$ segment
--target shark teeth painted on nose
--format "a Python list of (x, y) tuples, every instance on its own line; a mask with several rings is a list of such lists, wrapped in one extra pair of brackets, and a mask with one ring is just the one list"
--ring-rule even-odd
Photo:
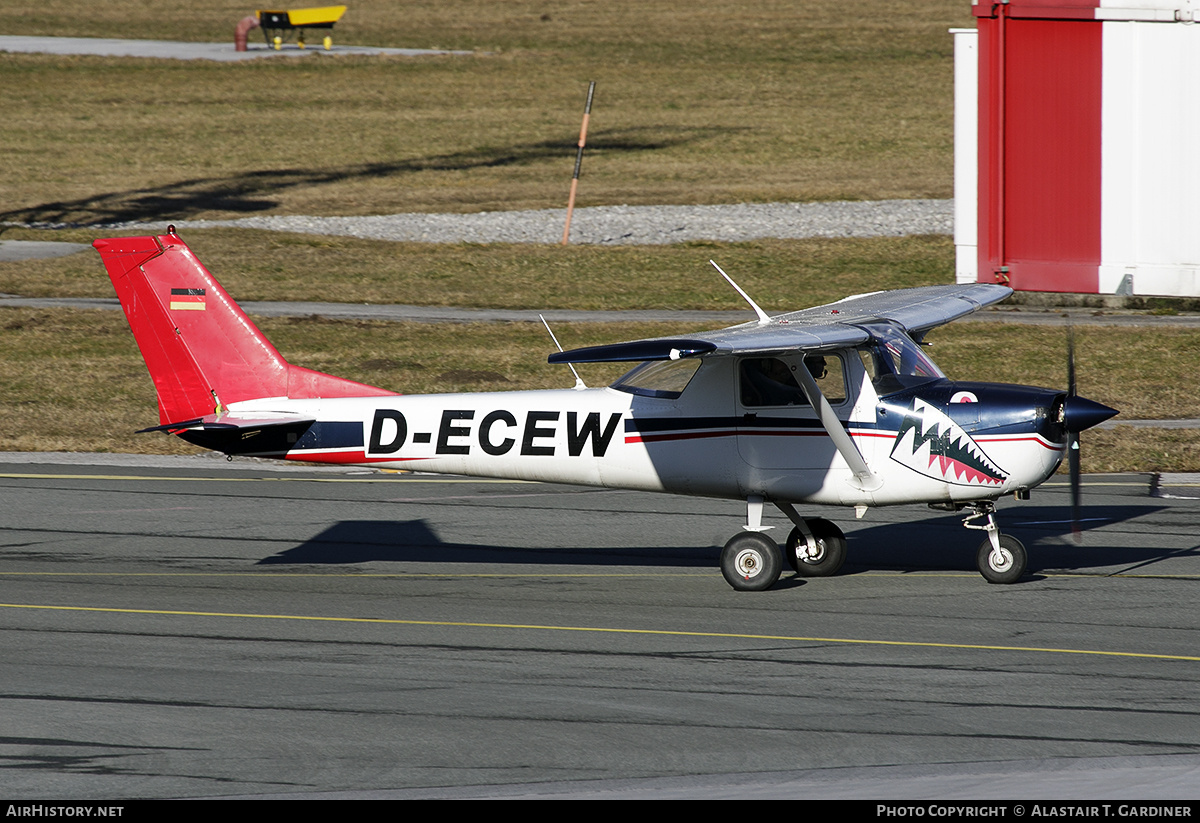
[(1007, 478), (1009, 474), (995, 464), (969, 434), (935, 406), (919, 398), (914, 398), (900, 426), (890, 455), (893, 460), (927, 477), (959, 485), (978, 486), (1000, 486)]

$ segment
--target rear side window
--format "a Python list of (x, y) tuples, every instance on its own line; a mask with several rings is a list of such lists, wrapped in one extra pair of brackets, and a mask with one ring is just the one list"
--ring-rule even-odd
[(614, 389), (641, 396), (675, 399), (681, 396), (702, 363), (701, 358), (685, 358), (678, 360), (651, 361), (643, 363), (628, 372), (612, 385)]

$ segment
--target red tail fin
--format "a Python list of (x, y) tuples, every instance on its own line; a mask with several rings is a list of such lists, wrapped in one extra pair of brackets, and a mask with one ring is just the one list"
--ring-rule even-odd
[(305, 398), (391, 395), (395, 393), (291, 365), (285, 360), (172, 230), (167, 235), (104, 239), (93, 241), (109, 274), (157, 390), (161, 424), (180, 422), (213, 413), (224, 405), (257, 398)]

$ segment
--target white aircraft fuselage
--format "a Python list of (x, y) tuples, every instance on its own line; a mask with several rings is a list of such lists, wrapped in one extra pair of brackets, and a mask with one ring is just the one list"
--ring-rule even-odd
[[(876, 488), (864, 488), (827, 436), (811, 406), (745, 406), (737, 395), (736, 357), (705, 361), (678, 398), (644, 397), (610, 387), (581, 389), (296, 400), (271, 399), (232, 404), (223, 420), (235, 422), (244, 415), (260, 421), (273, 414), (316, 419), (290, 444), (281, 430), (240, 431), (236, 443), (225, 444), (208, 434), (182, 432), (185, 440), (239, 454), (323, 463), (360, 464), (383, 468), (595, 486), (735, 499), (761, 494), (767, 500), (846, 506), (985, 500), (1039, 485), (1057, 470), (1065, 447), (1034, 428), (1037, 413), (1045, 420), (1061, 391), (1003, 386), (1003, 410), (988, 407), (988, 387), (972, 384), (974, 402), (948, 403), (958, 384), (938, 378), (897, 398), (880, 399), (854, 350), (839, 353), (848, 370), (848, 397), (833, 407), (867, 463), (882, 480)], [(942, 439), (959, 446), (961, 459), (937, 453)], [(913, 418), (912, 399), (925, 403), (921, 418)], [(1013, 411), (1013, 394), (1027, 398), (1023, 407)], [(899, 436), (906, 420), (923, 423)]]
[[(722, 552), (722, 570), (733, 587), (750, 590), (772, 586), (785, 558), (800, 574), (835, 574), (845, 553), (845, 538), (831, 522), (799, 516), (795, 504), (853, 506), (860, 517), (869, 507), (913, 503), (973, 510), (965, 525), (988, 532), (977, 556), (981, 571), (991, 582), (1014, 582), (1025, 569), (1025, 549), (995, 526), (993, 501), (1009, 492), (1022, 497), (1054, 473), (1074, 435), (1116, 412), (1068, 391), (948, 380), (918, 344), (930, 329), (1005, 298), (1012, 290), (991, 284), (931, 287), (865, 295), (771, 318), (750, 300), (758, 321), (683, 338), (655, 338), (555, 353), (548, 360), (561, 363), (626, 362), (639, 364), (610, 387), (408, 396), (290, 365), (171, 229), (166, 235), (95, 241), (157, 388), (160, 424), (151, 428), (230, 454), (746, 500), (747, 524)], [(760, 533), (763, 503), (776, 505), (795, 524), (784, 554)]]

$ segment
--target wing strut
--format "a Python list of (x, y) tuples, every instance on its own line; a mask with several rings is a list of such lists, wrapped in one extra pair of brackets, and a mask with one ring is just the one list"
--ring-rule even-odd
[(813, 408), (817, 411), (821, 423), (841, 455), (855, 475), (856, 484), (863, 490), (872, 491), (881, 487), (883, 480), (869, 468), (853, 440), (843, 426), (807, 368), (802, 366), (794, 372), (798, 379), (801, 387)]

